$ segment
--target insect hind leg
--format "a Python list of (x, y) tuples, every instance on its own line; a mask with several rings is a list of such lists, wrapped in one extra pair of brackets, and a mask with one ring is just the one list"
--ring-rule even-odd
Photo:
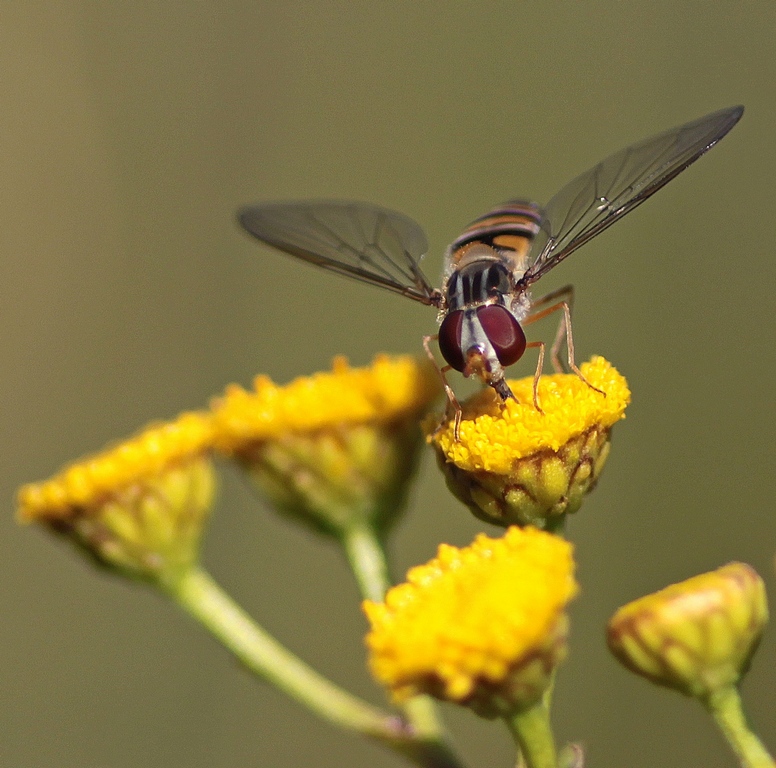
[(574, 290), (572, 285), (567, 285), (542, 297), (532, 304), (533, 310), (546, 304), (551, 305), (537, 311), (532, 311), (523, 323), (527, 325), (544, 318), (556, 311), (563, 310), (563, 315), (550, 351), (554, 369), (559, 372), (563, 371), (559, 355), (564, 338), (566, 342), (568, 368), (576, 374), (587, 386), (605, 396), (605, 392), (589, 382), (576, 365), (571, 318), (571, 305), (573, 304)]
[[(563, 301), (567, 304), (571, 313), (574, 301), (574, 285), (568, 284), (547, 294), (532, 302), (531, 315), (524, 321), (526, 325), (543, 318), (557, 310)], [(568, 372), (568, 368), (562, 362), (560, 358), (560, 352), (564, 341), (567, 337), (567, 325), (563, 317), (558, 325), (555, 337), (550, 350), (550, 359), (556, 373)], [(548, 304), (554, 305), (538, 313), (534, 310)]]

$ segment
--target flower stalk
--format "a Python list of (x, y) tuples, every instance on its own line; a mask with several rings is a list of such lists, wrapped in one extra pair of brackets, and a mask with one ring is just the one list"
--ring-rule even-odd
[(776, 768), (776, 763), (763, 744), (750, 728), (745, 717), (739, 692), (736, 686), (730, 685), (716, 691), (704, 700), (705, 705), (738, 759), (743, 768)]
[(515, 741), (522, 759), (518, 759), (517, 765), (525, 764), (526, 768), (557, 768), (557, 758), (555, 746), (547, 709), (544, 702), (540, 700), (533, 706), (516, 711), (513, 715), (504, 718), (506, 724)]
[(318, 673), (280, 644), (250, 618), (217, 584), (202, 568), (192, 568), (175, 581), (164, 584), (167, 594), (185, 611), (200, 623), (236, 656), (251, 672), (276, 687), (323, 719), (342, 728), (360, 733), (387, 746), (421, 766), (432, 768), (459, 768), (460, 763), (442, 742), (418, 732), (402, 720), (349, 693)]
[[(390, 585), (384, 544), (371, 525), (353, 524), (346, 529), (341, 538), (341, 542), (363, 598), (372, 601), (382, 601)], [(416, 733), (424, 738), (441, 743), (446, 739), (445, 729), (433, 700), (429, 696), (417, 695), (402, 703), (401, 708), (410, 724)]]
[(384, 547), (372, 526), (357, 521), (344, 530), (341, 537), (341, 543), (349, 565), (355, 577), (362, 597), (374, 601), (382, 601), (390, 583)]
[(169, 596), (189, 614), (204, 626), (250, 670), (323, 718), (337, 725), (374, 736), (385, 732), (385, 716), (377, 709), (342, 690), (320, 675), (287, 650), (252, 620), (217, 584), (202, 568), (193, 568), (174, 583), (165, 585)]

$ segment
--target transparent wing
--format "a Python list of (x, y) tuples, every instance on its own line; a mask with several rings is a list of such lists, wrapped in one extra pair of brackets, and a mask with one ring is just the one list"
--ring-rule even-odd
[(712, 113), (694, 121), (672, 129), (615, 153), (575, 179), (554, 196), (545, 208), (545, 220), (532, 248), (536, 258), (521, 280), (524, 285), (532, 283), (578, 248), (635, 208), (675, 177), (723, 138), (738, 121), (743, 113), (743, 107), (737, 106)]
[(366, 203), (335, 201), (302, 201), (285, 203), (269, 203), (245, 207), (238, 212), (238, 219), (243, 228), (258, 239), (287, 253), (323, 268), (392, 290), (426, 304), (437, 304), (438, 295), (419, 268), (418, 263), (427, 250), (427, 242), (424, 232), (416, 222), (402, 214)]

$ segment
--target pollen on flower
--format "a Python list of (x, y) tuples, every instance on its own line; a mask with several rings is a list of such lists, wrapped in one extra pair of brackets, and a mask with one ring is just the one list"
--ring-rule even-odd
[(208, 414), (195, 412), (182, 413), (175, 421), (151, 425), (135, 436), (100, 453), (85, 458), (66, 467), (55, 476), (43, 482), (25, 485), (18, 491), (18, 510), (21, 520), (53, 520), (66, 518), (75, 511), (83, 511), (101, 504), (109, 497), (201, 455), (211, 448), (213, 435), (212, 420)]
[(226, 453), (236, 452), (249, 443), (270, 439), (291, 432), (310, 432), (341, 424), (387, 423), (421, 414), (440, 392), (439, 383), (429, 365), (411, 356), (377, 355), (370, 367), (352, 368), (344, 357), (334, 358), (332, 370), (298, 378), (285, 386), (275, 384), (266, 376), (255, 377), (253, 390), (247, 391), (236, 384), (228, 387), (224, 395), (213, 403), (218, 447)]
[(491, 388), (484, 390), (464, 404), (459, 439), (455, 437), (452, 422), (447, 424), (430, 438), (451, 463), (466, 471), (484, 471), (497, 474), (506, 474), (512, 471), (515, 461), (543, 450), (556, 451), (573, 438), (592, 428), (607, 429), (624, 417), (624, 412), (631, 398), (625, 378), (603, 357), (597, 356), (581, 366), (582, 373), (591, 385), (605, 392), (605, 396), (591, 388), (575, 374), (543, 375), (539, 382), (539, 400), (543, 412), (538, 411), (533, 404), (533, 377), (510, 381), (509, 385), (517, 399), (502, 404)]
[(567, 516), (580, 508), (584, 498), (596, 485), (609, 454), (611, 426), (622, 417), (631, 396), (625, 380), (604, 358), (595, 357), (580, 369), (591, 387), (575, 374), (559, 374), (541, 377), (539, 385), (540, 412), (533, 403), (533, 377), (508, 382), (517, 399), (502, 403), (491, 389), (484, 390), (463, 403), (460, 433), (457, 440), (452, 420), (438, 428), (429, 418), (424, 425), (450, 490), (479, 518), (498, 525), (531, 525), (550, 530), (558, 530)]
[(480, 534), (470, 546), (461, 549), (441, 544), (436, 559), (408, 571), (407, 582), (390, 589), (384, 603), (364, 602), (364, 608), (372, 628), (366, 639), (373, 675), (400, 700), (422, 692), (470, 706), (489, 716), (495, 716), (494, 707), (520, 705), (539, 697), (548, 683), (550, 672), (565, 654), (565, 607), (577, 591), (571, 545), (561, 538), (533, 528), (521, 529), (513, 526), (500, 538), (493, 539)]

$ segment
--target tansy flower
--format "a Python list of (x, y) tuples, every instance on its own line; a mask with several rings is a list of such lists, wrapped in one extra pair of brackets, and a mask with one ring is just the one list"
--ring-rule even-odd
[(377, 356), (370, 367), (352, 368), (342, 356), (334, 360), (332, 370), (296, 379), (286, 386), (277, 385), (265, 376), (257, 377), (250, 392), (232, 384), (212, 406), (216, 428), (216, 444), (221, 451), (238, 459), (249, 471), (256, 483), (277, 508), (325, 532), (340, 536), (344, 530), (363, 523), (383, 532), (395, 518), (405, 499), (408, 481), (415, 467), (420, 437), (419, 420), (441, 389), (431, 366), (412, 357)]
[(185, 412), (173, 422), (151, 425), (134, 437), (104, 451), (69, 465), (51, 479), (22, 487), (18, 493), (18, 513), (21, 520), (41, 522), (57, 532), (66, 535), (104, 565), (129, 575), (154, 580), (172, 578), (193, 564), (197, 557), (201, 531), (212, 502), (214, 478), (208, 454), (213, 436), (211, 420), (207, 414)]
[(372, 628), (366, 639), (372, 674), (400, 700), (422, 693), (468, 706), (486, 717), (506, 716), (537, 701), (548, 686), (553, 670), (566, 654), (567, 620), (564, 609), (577, 591), (571, 545), (563, 539), (537, 529), (512, 527), (498, 540), (479, 535), (471, 545), (462, 549), (441, 544), (436, 559), (408, 571), (407, 582), (389, 590), (384, 603), (364, 602), (364, 609)]
[(453, 421), (435, 429), (430, 420), (425, 424), (449, 487), (480, 518), (496, 524), (528, 524), (554, 529), (565, 515), (578, 509), (585, 494), (594, 487), (609, 453), (611, 426), (623, 417), (631, 396), (625, 380), (603, 357), (595, 357), (580, 367), (589, 384), (606, 393), (602, 395), (574, 374), (544, 375), (539, 382), (540, 412), (533, 404), (533, 377), (508, 382), (517, 399), (501, 403), (491, 388), (481, 391), (464, 403), (459, 439), (455, 437)]
[(763, 581), (751, 567), (742, 563), (731, 563), (714, 571), (697, 576), (636, 600), (619, 609), (609, 622), (607, 636), (609, 648), (626, 667), (656, 683), (674, 688), (688, 695), (706, 700), (717, 692), (736, 685), (747, 669), (768, 618), (768, 610)]

